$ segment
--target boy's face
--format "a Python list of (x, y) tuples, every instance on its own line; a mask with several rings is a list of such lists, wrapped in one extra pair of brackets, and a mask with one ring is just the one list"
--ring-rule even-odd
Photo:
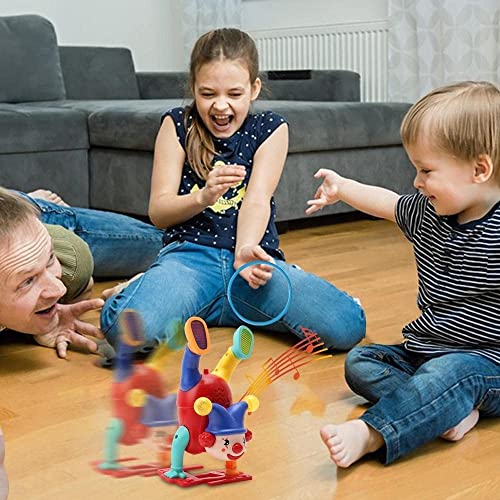
[(53, 252), (52, 243), (49, 233), (40, 221), (34, 217), (30, 221), (14, 231), (8, 239), (0, 244), (0, 324), (10, 329), (29, 334), (40, 334), (49, 332), (58, 324), (58, 312), (56, 304), (67, 290), (61, 281), (61, 267)]
[(484, 198), (483, 183), (477, 182), (477, 171), (475, 162), (463, 160), (441, 151), (429, 145), (427, 141), (421, 141), (415, 145), (406, 148), (408, 155), (416, 170), (414, 185), (421, 193), (427, 196), (437, 213), (443, 216), (458, 215), (458, 221), (462, 223), (477, 219), (485, 215), (491, 207)]
[(260, 91), (261, 83), (259, 78), (251, 85), (248, 69), (238, 61), (224, 59), (202, 65), (197, 72), (194, 84), (194, 94), (197, 110), (203, 122), (213, 136), (220, 138), (229, 138), (240, 128), (247, 116), (252, 101), (256, 99)]

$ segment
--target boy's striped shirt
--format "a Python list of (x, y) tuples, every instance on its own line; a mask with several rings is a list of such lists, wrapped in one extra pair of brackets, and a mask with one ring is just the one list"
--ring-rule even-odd
[(500, 201), (482, 219), (460, 225), (454, 216), (439, 216), (426, 197), (421, 194), (400, 196), (396, 208), (396, 220), (406, 237), (413, 243), (418, 275), (418, 293), (417, 302), (422, 314), (402, 329), (407, 350), (424, 354), (434, 354), (454, 352), (470, 352), (484, 356), (500, 364)]

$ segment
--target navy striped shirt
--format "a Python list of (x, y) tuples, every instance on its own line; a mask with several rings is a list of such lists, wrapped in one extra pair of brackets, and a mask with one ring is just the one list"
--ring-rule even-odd
[(406, 339), (405, 347), (410, 351), (429, 355), (453, 352), (470, 352), (486, 357), (500, 364), (500, 201), (482, 219), (459, 225), (455, 216), (439, 216), (423, 194), (401, 195), (396, 206), (396, 221), (406, 236), (413, 244), (418, 276), (418, 291), (417, 304), (422, 314), (403, 328), (403, 334)]

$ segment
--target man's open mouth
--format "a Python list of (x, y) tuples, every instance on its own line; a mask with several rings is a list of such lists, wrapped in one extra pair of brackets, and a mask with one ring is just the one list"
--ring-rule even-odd
[(36, 312), (35, 314), (42, 315), (46, 314), (50, 314), (55, 311), (56, 305), (57, 304), (53, 304), (53, 305), (45, 309), (37, 311)]

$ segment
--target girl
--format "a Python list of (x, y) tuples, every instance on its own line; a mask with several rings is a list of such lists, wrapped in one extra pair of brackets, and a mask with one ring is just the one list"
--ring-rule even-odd
[[(101, 319), (102, 331), (113, 344), (118, 333), (117, 318), (126, 307), (136, 309), (142, 315), (149, 340), (170, 335), (168, 324), (172, 321), (184, 322), (192, 315), (200, 316), (211, 326), (238, 326), (240, 322), (231, 309), (227, 297), (227, 287), (234, 270), (254, 259), (277, 263), (290, 277), (294, 294), (288, 313), (269, 329), (302, 336), (301, 326), (317, 331), (329, 347), (348, 349), (361, 340), (365, 331), (365, 318), (362, 310), (355, 300), (325, 281), (285, 263), (274, 222), (275, 212), (273, 193), (279, 181), (287, 153), (288, 128), (284, 118), (270, 111), (254, 114), (250, 112), (251, 103), (260, 95), (261, 83), (258, 74), (258, 56), (254, 42), (248, 35), (236, 29), (218, 29), (205, 34), (196, 42), (191, 56), (189, 86), (194, 99), (189, 107), (171, 109), (166, 112), (156, 141), (149, 213), (154, 224), (164, 229), (164, 247), (157, 260), (146, 273), (104, 304)], [(271, 266), (262, 265), (248, 268), (236, 279), (233, 288), (233, 302), (241, 314), (256, 321), (265, 321), (276, 316), (283, 307), (283, 280), (271, 279)]]

